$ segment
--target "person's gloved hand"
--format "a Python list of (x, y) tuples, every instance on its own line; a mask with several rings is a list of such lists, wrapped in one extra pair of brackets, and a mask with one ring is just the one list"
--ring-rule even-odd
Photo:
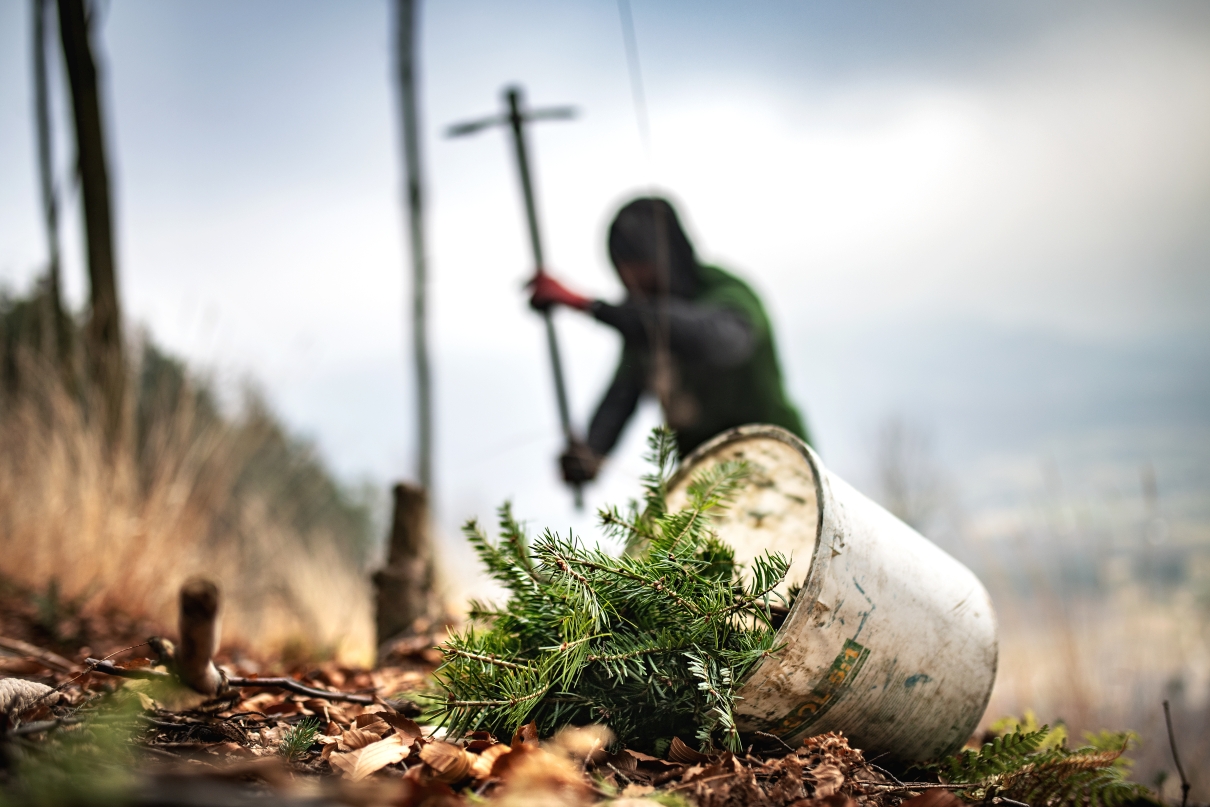
[(574, 484), (579, 484), (593, 480), (596, 476), (601, 466), (603, 458), (598, 455), (585, 443), (579, 440), (573, 440), (567, 447), (560, 457), (560, 464), (564, 481)]
[(557, 304), (581, 310), (587, 309), (591, 304), (591, 299), (575, 293), (547, 273), (540, 270), (526, 286), (531, 291), (530, 306), (536, 309), (543, 310)]

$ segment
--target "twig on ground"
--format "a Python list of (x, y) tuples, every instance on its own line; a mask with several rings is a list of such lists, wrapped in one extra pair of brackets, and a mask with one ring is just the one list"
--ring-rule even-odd
[(900, 782), (896, 784), (885, 784), (861, 782), (862, 786), (876, 789), (881, 793), (910, 792), (919, 792), (927, 790), (961, 790), (970, 788), (971, 784), (946, 784), (919, 782)]
[(149, 680), (164, 680), (174, 678), (168, 672), (144, 668), (121, 668), (109, 661), (90, 658), (86, 658), (85, 662), (90, 671), (123, 678)]
[(1179, 756), (1174, 734), (1173, 725), (1170, 712), (1169, 700), (1163, 700), (1163, 706), (1172, 755), (1181, 781), (1182, 798), (1181, 807), (1187, 807), (1188, 796), (1191, 788), (1184, 771)]
[(0, 649), (7, 650), (35, 660), (51, 670), (62, 673), (69, 674), (76, 671), (76, 665), (69, 660), (57, 654), (22, 640), (0, 636)]
[[(294, 679), (285, 677), (267, 678), (236, 678), (228, 678), (228, 685), (234, 688), (253, 687), (276, 688), (313, 698), (367, 705), (373, 704), (380, 701), (373, 695), (336, 692), (309, 687)], [(387, 704), (392, 705), (393, 701)]]
[(1029, 804), (1000, 796), (996, 796), (991, 799), (991, 804), (1006, 804), (1011, 806), (1009, 807), (1032, 807)]
[(606, 762), (607, 766), (616, 774), (623, 779), (626, 784), (630, 784), (633, 780), (618, 768), (611, 762)]
[[(405, 714), (414, 710), (408, 708), (409, 703), (382, 699), (370, 694), (360, 694), (323, 690), (307, 686), (294, 679), (285, 677), (263, 678), (252, 678), (232, 677), (226, 681), (231, 688), (257, 688), (280, 689), (308, 697), (338, 702), (346, 702), (364, 705), (381, 703), (401, 713)], [(123, 678), (150, 680), (167, 680), (175, 678), (170, 673), (146, 668), (127, 669), (118, 667), (111, 662), (89, 658), (85, 662), (92, 671)]]
[(796, 751), (780, 737), (776, 735), (760, 731), (755, 731), (753, 735), (774, 740), (779, 743), (790, 752)]
[(893, 774), (884, 768), (875, 764), (871, 761), (867, 761), (867, 766), (886, 776), (897, 785), (903, 786), (904, 784)]

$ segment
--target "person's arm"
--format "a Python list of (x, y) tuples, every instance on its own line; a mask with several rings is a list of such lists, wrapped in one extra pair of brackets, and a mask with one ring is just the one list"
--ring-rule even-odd
[(623, 429), (635, 410), (644, 388), (644, 383), (640, 369), (628, 355), (629, 351), (624, 351), (621, 363), (610, 386), (603, 397), (592, 419), (587, 438), (588, 445), (597, 456), (604, 457), (613, 449)]
[(624, 351), (622, 360), (611, 384), (594, 414), (586, 441), (573, 438), (560, 457), (560, 464), (564, 480), (573, 483), (588, 482), (595, 478), (606, 455), (613, 449), (622, 430), (634, 411), (643, 390), (643, 385), (640, 371), (628, 355), (630, 351)]
[(652, 327), (668, 327), (669, 347), (677, 357), (722, 368), (733, 367), (747, 360), (755, 346), (756, 337), (751, 321), (741, 310), (721, 305), (700, 304), (674, 297), (658, 303), (628, 301), (616, 306), (575, 293), (548, 274), (540, 271), (530, 282), (531, 306), (541, 310), (557, 304), (591, 313), (596, 319), (617, 329), (628, 343), (647, 347)]
[(596, 319), (618, 330), (628, 343), (646, 346), (649, 341), (649, 328), (661, 326), (662, 319), (668, 329), (669, 346), (675, 356), (692, 361), (701, 361), (720, 368), (736, 366), (749, 358), (755, 346), (755, 334), (748, 318), (740, 311), (723, 306), (699, 304), (675, 298), (662, 303), (663, 311), (656, 310), (659, 303), (626, 302), (618, 306), (595, 300), (586, 308)]

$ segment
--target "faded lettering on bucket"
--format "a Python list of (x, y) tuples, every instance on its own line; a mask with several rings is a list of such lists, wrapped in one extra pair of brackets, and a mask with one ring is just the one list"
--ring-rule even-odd
[(786, 735), (795, 733), (814, 722), (825, 713), (857, 676), (869, 655), (870, 650), (852, 639), (847, 639), (841, 651), (833, 662), (827, 674), (802, 703), (777, 723), (777, 733)]

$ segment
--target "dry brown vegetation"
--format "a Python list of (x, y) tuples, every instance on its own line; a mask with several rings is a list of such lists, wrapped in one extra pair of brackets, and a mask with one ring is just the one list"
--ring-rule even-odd
[(234, 415), (222, 412), (209, 388), (147, 343), (132, 374), (122, 440), (109, 450), (99, 427), (94, 397), (82, 389), (78, 373), (63, 371), (37, 351), (37, 339), (21, 338), (22, 304), (6, 300), (3, 396), (0, 411), (0, 576), (40, 596), (53, 607), (94, 613), (116, 608), (132, 618), (170, 627), (180, 586), (185, 578), (202, 573), (218, 581), (226, 593), (225, 644), (243, 646), (262, 656), (337, 656), (348, 661), (369, 662), (373, 648), (370, 590), (363, 569), (369, 545), (369, 512), (332, 481), (308, 446), (289, 437), (257, 395), (248, 392)]

